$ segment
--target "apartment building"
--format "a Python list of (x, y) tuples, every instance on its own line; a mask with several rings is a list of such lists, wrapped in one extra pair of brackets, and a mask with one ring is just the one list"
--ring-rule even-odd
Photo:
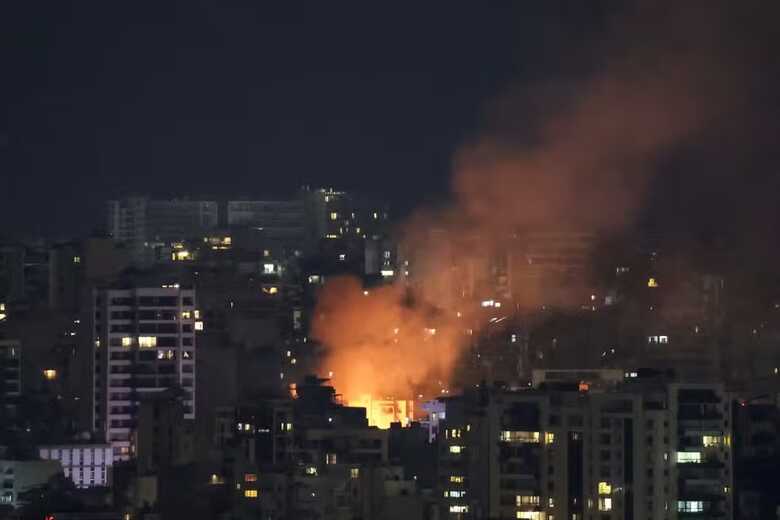
[(550, 520), (586, 520), (712, 518), (733, 518), (732, 490), (733, 484), (730, 399), (721, 385), (644, 380), (635, 372), (626, 372), (624, 381), (617, 383), (605, 378), (600, 385), (584, 380), (569, 384), (560, 383), (523, 390), (487, 388), (444, 400), (446, 419), (439, 422), (438, 493), (443, 518), (484, 518)]
[(195, 291), (174, 284), (155, 287), (138, 287), (95, 291), (94, 297), (94, 377), (93, 390), (94, 400), (93, 423), (95, 430), (104, 433), (105, 439), (114, 449), (115, 460), (128, 460), (132, 457), (131, 438), (136, 426), (140, 401), (144, 395), (163, 391), (169, 388), (181, 388), (184, 393), (183, 406), (185, 419), (195, 419), (195, 331), (203, 328), (195, 306)]

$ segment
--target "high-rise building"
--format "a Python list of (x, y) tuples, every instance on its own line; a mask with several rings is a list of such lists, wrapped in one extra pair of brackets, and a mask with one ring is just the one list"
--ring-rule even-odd
[[(218, 206), (216, 201), (170, 200), (154, 200), (144, 197), (132, 197), (123, 199), (107, 201), (107, 225), (109, 234), (117, 241), (127, 244), (131, 250), (133, 260), (137, 263), (147, 263), (153, 260), (156, 246), (165, 247), (183, 240), (202, 237), (204, 233), (217, 227), (218, 223)], [(162, 255), (167, 259), (169, 255)]]
[(94, 405), (93, 426), (96, 431), (104, 432), (106, 441), (112, 445), (116, 460), (128, 460), (131, 456), (131, 438), (136, 426), (139, 404), (143, 395), (162, 391), (169, 388), (181, 388), (185, 396), (183, 402), (185, 419), (195, 419), (195, 331), (202, 328), (195, 305), (195, 291), (174, 285), (154, 288), (140, 287), (96, 291), (94, 297)]
[(438, 493), (444, 518), (509, 518), (545, 520), (675, 519), (692, 517), (733, 519), (732, 490), (731, 415), (729, 398), (720, 385), (643, 381), (629, 371), (626, 383), (613, 383), (596, 372), (573, 385), (514, 391), (484, 388), (464, 396), (445, 399), (445, 419), (439, 423)]

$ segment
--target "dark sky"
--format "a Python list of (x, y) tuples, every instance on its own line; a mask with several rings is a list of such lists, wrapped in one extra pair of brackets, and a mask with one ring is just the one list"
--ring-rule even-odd
[(511, 81), (541, 74), (550, 53), (599, 28), (601, 11), (562, 2), (540, 2), (535, 7), (516, 2), (462, 4), (445, 2), (369, 3), (316, 2), (269, 7), (270, 2), (181, 2), (7, 2), (1, 10), (3, 79), (0, 83), (0, 152), (2, 172), (0, 219), (15, 226), (0, 232), (65, 232), (86, 230), (98, 219), (103, 199), (132, 191), (160, 196), (282, 196), (305, 183), (336, 186), (388, 195), (402, 208), (446, 192), (450, 158), (456, 146), (474, 131), (485, 101)]
[[(488, 103), (510, 88), (553, 80), (586, 71), (598, 61), (589, 59), (621, 2), (548, 0), (536, 2), (207, 2), (195, 0), (122, 2), (53, 0), (4, 2), (0, 12), (0, 235), (39, 233), (62, 235), (83, 233), (102, 223), (102, 203), (106, 198), (129, 193), (210, 198), (285, 196), (302, 184), (327, 185), (385, 195), (400, 211), (446, 196), (449, 189), (450, 163), (456, 148), (479, 132)], [(758, 153), (745, 147), (755, 129), (753, 121), (719, 136), (678, 161), (653, 197), (672, 216), (688, 210), (702, 179), (684, 180), (680, 172), (726, 164), (729, 171), (707, 181), (707, 198), (726, 201), (735, 182), (733, 171), (760, 163), (759, 192), (771, 194), (776, 186), (776, 126), (762, 124)], [(758, 41), (754, 49), (767, 49), (756, 67), (776, 66), (758, 79), (759, 91), (742, 96), (758, 98), (765, 121), (777, 121), (777, 49)], [(740, 144), (731, 164), (718, 161), (712, 151), (737, 140)], [(750, 24), (737, 18), (734, 27), (751, 36)]]

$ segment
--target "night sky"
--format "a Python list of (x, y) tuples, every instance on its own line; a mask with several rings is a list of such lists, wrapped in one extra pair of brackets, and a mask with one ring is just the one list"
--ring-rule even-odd
[(0, 86), (0, 151), (2, 170), (0, 217), (16, 226), (2, 231), (58, 233), (88, 230), (97, 220), (105, 197), (145, 192), (154, 196), (261, 197), (285, 196), (302, 184), (326, 185), (387, 195), (402, 211), (426, 199), (439, 199), (447, 190), (452, 151), (477, 128), (484, 103), (511, 82), (541, 75), (552, 53), (600, 28), (601, 11), (556, 2), (483, 4), (433, 3), (386, 4), (314, 2), (270, 8), (267, 2), (8, 2), (1, 8), (3, 76)]
[[(289, 195), (302, 184), (333, 186), (386, 196), (400, 212), (447, 196), (453, 152), (480, 131), (489, 102), (509, 90), (584, 74), (600, 62), (594, 59), (622, 2), (309, 2), (280, 2), (273, 8), (266, 2), (209, 2), (185, 0), (156, 2), (6, 2), (0, 9), (0, 176), (0, 234), (66, 236), (87, 232), (102, 222), (102, 202), (109, 197), (140, 192), (154, 196), (231, 197), (272, 197)], [(744, 46), (762, 74), (738, 99), (761, 119), (741, 120), (684, 152), (669, 167), (650, 198), (666, 217), (690, 210), (690, 201), (706, 198), (715, 206), (729, 198), (743, 181), (733, 172), (759, 171), (749, 183), (757, 193), (777, 193), (777, 66), (772, 38)], [(737, 40), (760, 32), (738, 20), (733, 26)], [(713, 172), (714, 178), (680, 180), (692, 169)], [(726, 141), (739, 149), (725, 161), (716, 155)], [(767, 208), (764, 223), (777, 215)], [(697, 189), (706, 183), (705, 198)]]

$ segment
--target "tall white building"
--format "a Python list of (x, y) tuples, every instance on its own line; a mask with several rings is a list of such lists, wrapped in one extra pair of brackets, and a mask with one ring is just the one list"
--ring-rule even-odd
[(105, 439), (113, 448), (115, 460), (129, 460), (132, 456), (131, 440), (136, 424), (139, 402), (143, 395), (179, 386), (185, 393), (185, 419), (195, 419), (195, 331), (202, 327), (195, 305), (195, 291), (174, 286), (97, 290), (94, 297), (94, 395), (93, 428), (105, 434)]

